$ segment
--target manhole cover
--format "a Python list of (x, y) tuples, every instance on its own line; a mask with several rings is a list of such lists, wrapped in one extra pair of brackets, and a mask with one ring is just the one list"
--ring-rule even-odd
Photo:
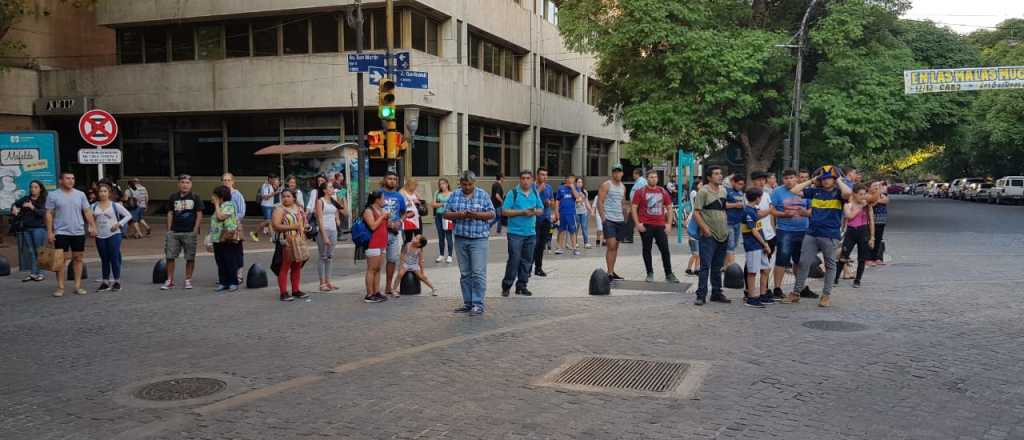
[(223, 391), (227, 387), (227, 383), (218, 379), (199, 377), (191, 377), (189, 378), (178, 378), (151, 383), (141, 387), (133, 393), (133, 397), (144, 400), (162, 402), (186, 400), (204, 397)]
[(824, 320), (820, 321), (809, 321), (802, 324), (805, 327), (818, 330), (842, 332), (854, 332), (867, 330), (868, 326), (859, 323), (844, 321), (835, 321)]
[(686, 363), (665, 362), (636, 359), (625, 359), (598, 357), (585, 357), (560, 373), (551, 382), (555, 384), (576, 385), (601, 388), (611, 388), (627, 390), (650, 392), (665, 392), (675, 387), (681, 381), (688, 367)]

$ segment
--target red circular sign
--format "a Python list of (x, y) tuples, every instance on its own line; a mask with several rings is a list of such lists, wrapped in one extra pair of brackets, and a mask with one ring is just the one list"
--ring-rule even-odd
[(109, 145), (116, 139), (118, 132), (118, 126), (113, 116), (105, 110), (95, 109), (85, 112), (81, 117), (79, 123), (79, 130), (80, 134), (85, 141), (90, 144), (97, 147), (101, 147)]

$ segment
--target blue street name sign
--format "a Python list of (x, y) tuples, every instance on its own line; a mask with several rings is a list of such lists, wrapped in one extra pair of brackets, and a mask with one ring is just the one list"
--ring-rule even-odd
[[(355, 73), (360, 72), (367, 73), (371, 67), (386, 68), (386, 59), (385, 54), (377, 53), (363, 53), (361, 54), (348, 54), (348, 71)], [(400, 71), (410, 69), (411, 56), (409, 52), (399, 52), (392, 54), (394, 60), (393, 69)]]
[[(429, 88), (428, 73), (415, 71), (402, 70), (395, 72), (395, 82), (396, 86), (402, 88), (425, 89)], [(386, 76), (386, 68), (371, 67), (369, 70), (369, 85), (379, 85), (381, 79)]]

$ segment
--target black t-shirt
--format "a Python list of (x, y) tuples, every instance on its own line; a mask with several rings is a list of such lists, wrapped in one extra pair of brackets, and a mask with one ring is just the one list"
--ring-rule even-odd
[[(31, 196), (24, 196), (16, 201), (13, 206), (19, 207), (19, 213), (17, 217), (20, 220), (22, 229), (45, 228), (45, 207), (46, 199), (42, 198), (32, 201)], [(33, 203), (34, 209), (27, 209), (22, 206), (29, 201)]]
[(200, 197), (194, 193), (181, 194), (176, 192), (170, 195), (168, 201), (167, 210), (173, 213), (171, 231), (180, 233), (191, 232), (194, 230), (199, 213), (204, 210), (204, 206)]
[(503, 188), (501, 184), (497, 182), (493, 182), (491, 190), (491, 198), (492, 204), (496, 207), (501, 207), (501, 201), (498, 200), (498, 196), (505, 194)]

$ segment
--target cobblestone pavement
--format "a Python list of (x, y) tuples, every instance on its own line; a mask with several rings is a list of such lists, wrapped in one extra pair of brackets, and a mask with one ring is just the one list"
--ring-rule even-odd
[[(735, 304), (694, 307), (686, 294), (588, 296), (557, 295), (584, 289), (577, 277), (599, 263), (599, 252), (573, 263), (571, 258), (551, 258), (552, 277), (530, 281), (536, 298), (489, 298), (488, 314), (478, 318), (451, 315), (454, 297), (411, 297), (376, 305), (361, 304), (357, 291), (314, 297), (312, 302), (278, 303), (272, 290), (253, 290), (231, 295), (214, 295), (206, 288), (161, 293), (150, 286), (120, 293), (48, 298), (52, 284), (26, 286), (9, 277), (0, 280), (0, 366), (0, 439), (288, 439), (292, 438), (603, 439), (695, 438), (866, 439), (1024, 439), (1024, 380), (1019, 269), (1024, 245), (1024, 208), (916, 199), (896, 200), (887, 239), (890, 265), (868, 271), (861, 290), (844, 283), (835, 291), (833, 309), (820, 309), (810, 302), (755, 310)], [(710, 367), (691, 400), (575, 392), (535, 385), (538, 379), (579, 353), (706, 362)], [(167, 376), (230, 377), (229, 389), (209, 402), (156, 409), (127, 397), (135, 385)], [(812, 320), (843, 320), (868, 326), (859, 332), (819, 331), (801, 325)], [(149, 277), (148, 263), (131, 263), (129, 284)], [(338, 262), (340, 282), (352, 283), (359, 266)], [(201, 259), (199, 284), (212, 282), (211, 261)], [(491, 241), (491, 264), (502, 262), (503, 241)], [(632, 247), (623, 258), (634, 274), (640, 261)], [(677, 273), (685, 262), (683, 246), (672, 246)]]

